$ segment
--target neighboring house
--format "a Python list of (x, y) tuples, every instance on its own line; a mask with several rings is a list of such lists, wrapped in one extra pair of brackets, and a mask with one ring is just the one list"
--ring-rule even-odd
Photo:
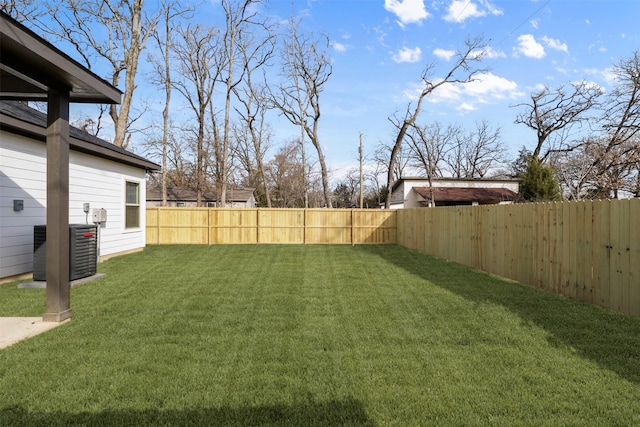
[[(228, 188), (226, 195), (226, 203), (225, 207), (238, 208), (256, 208), (256, 200), (254, 194), (255, 189), (251, 188)], [(172, 207), (193, 207), (197, 206), (197, 194), (195, 190), (185, 187), (169, 187), (167, 190), (167, 206)], [(147, 206), (162, 206), (162, 192), (161, 188), (151, 187), (147, 189)], [(202, 204), (206, 207), (217, 207), (215, 192), (209, 191), (205, 191), (202, 196)]]
[[(145, 245), (145, 203), (146, 172), (161, 169), (157, 164), (74, 128), (70, 128), (69, 181), (69, 224), (92, 223), (91, 212), (95, 209), (106, 208), (107, 220), (100, 228), (100, 243), (99, 252), (102, 257), (142, 249)], [(46, 115), (17, 101), (0, 101), (0, 279), (32, 271), (34, 226), (46, 224), (46, 165)], [(84, 203), (89, 203), (90, 214), (84, 212)]]
[(400, 179), (393, 184), (390, 209), (436, 206), (469, 205), (500, 204), (512, 203), (516, 200), (519, 189), (519, 181), (514, 179), (470, 179), (448, 178), (433, 178), (431, 188), (428, 178), (409, 177)]

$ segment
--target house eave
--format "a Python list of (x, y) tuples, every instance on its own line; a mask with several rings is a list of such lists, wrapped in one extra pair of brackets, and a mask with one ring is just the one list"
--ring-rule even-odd
[[(81, 152), (105, 159), (151, 171), (156, 171), (162, 169), (159, 165), (137, 156), (135, 157), (129, 154), (118, 151), (106, 147), (103, 147), (76, 137), (70, 136), (70, 148), (75, 151)], [(4, 113), (0, 112), (0, 130), (24, 136), (46, 143), (46, 129), (39, 125), (18, 119)]]
[(52, 91), (68, 92), (70, 102), (79, 103), (97, 103), (116, 104), (120, 103), (122, 92), (112, 85), (89, 70), (48, 42), (4, 13), (0, 13), (0, 50), (2, 54), (2, 65), (0, 69), (0, 100), (21, 100), (46, 101), (48, 93)]

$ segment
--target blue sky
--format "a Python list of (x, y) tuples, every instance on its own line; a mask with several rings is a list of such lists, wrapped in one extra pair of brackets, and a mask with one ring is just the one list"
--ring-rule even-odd
[[(526, 101), (531, 93), (543, 85), (553, 87), (579, 80), (591, 81), (607, 89), (611, 83), (610, 67), (640, 48), (640, 2), (635, 0), (537, 0), (486, 1), (482, 0), (316, 0), (307, 2), (295, 2), (296, 13), (304, 16), (303, 26), (306, 30), (327, 33), (332, 41), (333, 74), (322, 97), (321, 135), (328, 164), (338, 173), (356, 165), (359, 132), (364, 134), (365, 151), (371, 151), (378, 142), (394, 140), (393, 128), (387, 118), (396, 111), (402, 112), (419, 83), (425, 64), (435, 62), (442, 75), (452, 63), (451, 54), (463, 47), (465, 38), (483, 36), (489, 43), (489, 55), (483, 65), (491, 68), (479, 81), (465, 86), (450, 85), (439, 89), (429, 99), (419, 119), (424, 124), (435, 121), (460, 124), (470, 130), (476, 121), (486, 119), (494, 126), (500, 126), (513, 158), (523, 145), (533, 147), (535, 132), (513, 122), (520, 109), (512, 106)], [(291, 13), (291, 2), (274, 0), (271, 4), (271, 10), (284, 16)], [(287, 131), (284, 127), (277, 134), (284, 137)]]
[[(463, 48), (465, 39), (483, 36), (489, 45), (487, 58), (481, 66), (490, 68), (478, 81), (464, 86), (450, 85), (438, 88), (426, 102), (418, 122), (424, 124), (435, 122), (458, 124), (471, 131), (477, 121), (486, 120), (494, 127), (500, 127), (511, 157), (515, 157), (522, 146), (533, 147), (536, 135), (529, 128), (512, 123), (521, 109), (512, 106), (527, 101), (531, 93), (546, 84), (552, 88), (575, 81), (585, 80), (598, 84), (606, 90), (611, 87), (611, 66), (631, 56), (634, 50), (640, 49), (640, 0), (377, 0), (271, 0), (260, 12), (283, 22), (293, 13), (302, 18), (302, 30), (330, 36), (333, 71), (321, 99), (320, 135), (327, 163), (335, 181), (349, 169), (357, 167), (359, 133), (364, 135), (365, 153), (371, 153), (379, 143), (393, 141), (395, 134), (388, 117), (404, 110), (420, 83), (420, 77), (427, 63), (436, 63), (434, 80), (451, 68), (453, 52)], [(275, 118), (274, 146), (299, 137), (299, 130), (284, 120)], [(200, 7), (196, 15), (203, 23), (215, 25), (222, 17), (219, 5), (214, 0)], [(152, 100), (158, 90), (144, 83), (144, 66), (138, 79), (137, 97), (149, 100), (159, 116), (162, 99)]]

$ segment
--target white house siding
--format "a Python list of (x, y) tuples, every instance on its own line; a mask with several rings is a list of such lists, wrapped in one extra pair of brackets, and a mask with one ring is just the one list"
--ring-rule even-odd
[[(95, 208), (107, 209), (107, 222), (100, 230), (100, 252), (101, 256), (137, 249), (145, 246), (145, 199), (145, 170), (71, 150), (69, 174), (69, 223), (92, 223), (91, 212), (87, 218), (83, 210), (83, 203), (90, 203), (91, 211)], [(0, 278), (32, 272), (33, 226), (46, 223), (46, 147), (44, 143), (0, 130)], [(139, 183), (140, 199), (140, 228), (124, 229), (125, 185), (126, 180)], [(13, 199), (24, 200), (24, 210), (17, 212), (13, 210)]]

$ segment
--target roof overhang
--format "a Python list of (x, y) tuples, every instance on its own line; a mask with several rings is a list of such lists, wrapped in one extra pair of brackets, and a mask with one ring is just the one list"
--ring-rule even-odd
[(4, 13), (0, 12), (0, 50), (2, 57), (0, 68), (0, 99), (15, 100), (46, 101), (49, 92), (68, 92), (70, 102), (79, 103), (96, 103), (115, 104), (120, 103), (122, 93), (116, 88), (90, 71), (48, 42)]
[(473, 188), (451, 187), (413, 187), (412, 190), (420, 195), (426, 201), (433, 199), (437, 202), (478, 202), (482, 204), (491, 204), (509, 201), (514, 201), (518, 198), (516, 193), (506, 188)]
[[(72, 129), (69, 142), (72, 150), (88, 154), (109, 160), (143, 169), (147, 171), (157, 171), (161, 169), (160, 166), (142, 157), (136, 155), (109, 143), (103, 142), (99, 139), (83, 133), (75, 129)], [(46, 129), (43, 124), (38, 124), (31, 121), (26, 121), (4, 113), (0, 109), (0, 129), (9, 132), (44, 142), (46, 142)]]

